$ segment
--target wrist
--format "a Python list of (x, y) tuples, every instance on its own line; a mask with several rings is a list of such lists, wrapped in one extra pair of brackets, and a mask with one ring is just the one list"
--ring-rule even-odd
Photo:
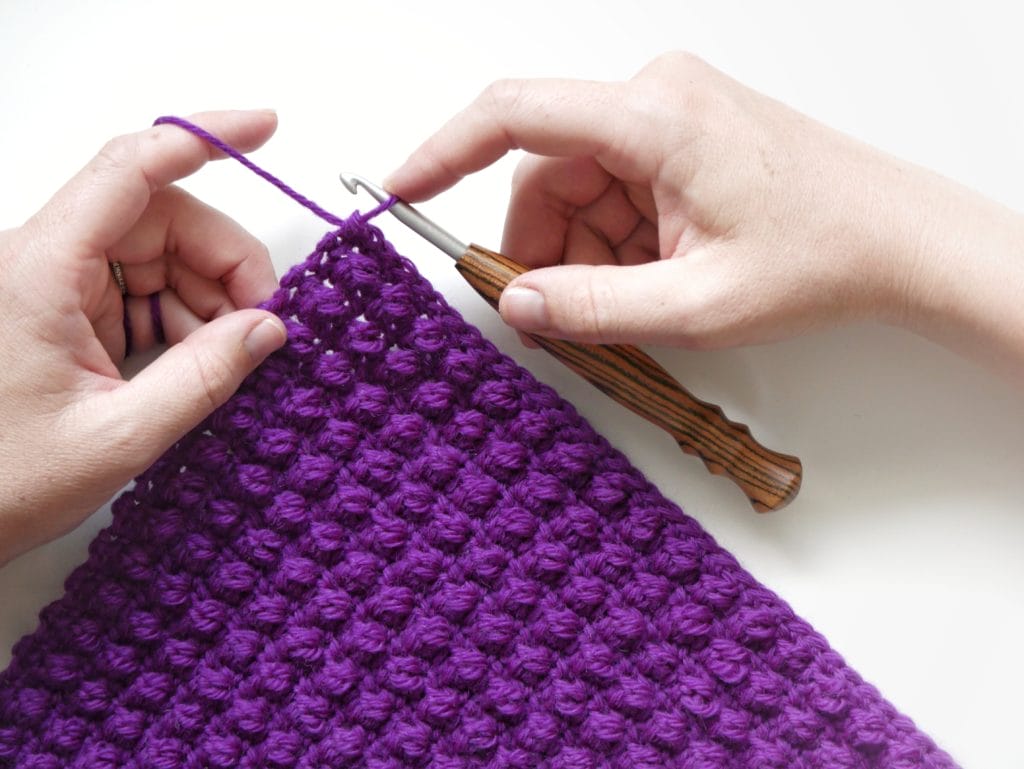
[(896, 281), (899, 297), (894, 313), (887, 319), (1014, 378), (1024, 379), (1024, 218), (1009, 209), (950, 181), (935, 176), (929, 185), (918, 190), (912, 212), (904, 217), (904, 254)]

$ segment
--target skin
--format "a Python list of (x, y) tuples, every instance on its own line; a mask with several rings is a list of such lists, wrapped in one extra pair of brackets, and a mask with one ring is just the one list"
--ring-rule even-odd
[[(161, 126), (114, 139), (23, 226), (0, 233), (0, 316), (0, 406), (3, 417), (0, 466), (0, 564), (75, 527), (235, 391), (246, 375), (287, 338), (283, 323), (272, 314), (251, 308), (270, 295), (277, 284), (266, 248), (234, 222), (172, 185), (219, 154), (198, 138), (174, 126)], [(277, 126), (272, 111), (205, 113), (191, 119), (241, 149), (250, 151), (265, 143)], [(145, 350), (155, 343), (147, 296), (158, 291), (169, 349), (128, 382), (120, 376), (117, 366), (124, 358), (123, 312), (131, 313), (134, 350)], [(110, 261), (121, 261), (129, 293), (125, 303), (110, 271)]]
[(515, 173), (502, 246), (503, 253), (536, 269), (512, 282), (501, 296), (500, 311), (506, 322), (520, 330), (585, 341), (651, 343), (706, 349), (769, 342), (824, 327), (868, 319), (907, 327), (1020, 380), (1024, 380), (1024, 235), (1019, 215), (937, 175), (863, 145), (741, 85), (692, 55), (676, 53), (657, 58), (629, 81), (611, 83), (562, 80), (498, 81), (428, 140), (384, 183), (391, 192), (411, 202), (426, 200), (516, 148), (529, 152)]
[[(517, 147), (529, 152), (515, 174), (502, 251), (535, 269), (511, 283), (499, 305), (504, 319), (520, 330), (588, 341), (656, 343), (705, 348), (761, 343), (860, 319), (903, 325), (1024, 382), (1024, 226), (1019, 215), (939, 176), (882, 154), (737, 83), (692, 55), (662, 55), (626, 83), (538, 80), (497, 82), (423, 145), (385, 183), (390, 191), (412, 202), (428, 199)], [(4, 414), (0, 483), (0, 563), (73, 528), (232, 394), (247, 374), (286, 339), (280, 320), (252, 308), (276, 287), (266, 248), (230, 220), (170, 185), (217, 155), (201, 140), (170, 125), (115, 139), (24, 226), (0, 235), (0, 413)], [(272, 135), (277, 119), (269, 111), (194, 115), (195, 121), (244, 151), (258, 147)], [(144, 350), (154, 342), (146, 295), (158, 291), (170, 348), (131, 381), (123, 381), (116, 366), (124, 357), (123, 311), (131, 313), (134, 350)], [(122, 261), (130, 295), (125, 305), (110, 275), (109, 261)]]

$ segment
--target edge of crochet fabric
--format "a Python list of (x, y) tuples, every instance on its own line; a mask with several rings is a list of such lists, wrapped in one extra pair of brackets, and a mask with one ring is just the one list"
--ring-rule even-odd
[(169, 451), (114, 503), (114, 521), (91, 544), (88, 560), (69, 576), (64, 597), (42, 610), (38, 629), (16, 645), (10, 667), (0, 676), (0, 765), (26, 767), (498, 767), (893, 767), (952, 767), (951, 759), (847, 666), (827, 642), (651, 484), (554, 392), (483, 339), (372, 226), (358, 219), (325, 236), (311, 256), (288, 273), (268, 306), (289, 324), (289, 343), (253, 374), (230, 401)]

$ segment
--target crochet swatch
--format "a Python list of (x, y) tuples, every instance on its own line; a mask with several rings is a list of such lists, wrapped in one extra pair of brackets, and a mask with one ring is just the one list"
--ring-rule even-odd
[(290, 271), (267, 307), (286, 320), (290, 341), (255, 372), (231, 400), (170, 450), (115, 503), (113, 523), (91, 544), (88, 560), (68, 578), (65, 596), (42, 611), (38, 631), (17, 643), (11, 665), (0, 677), (0, 766), (189, 769), (202, 767), (516, 769), (784, 767), (868, 768), (952, 767), (954, 762), (842, 661), (825, 640), (654, 487), (565, 401), (481, 337), (364, 218), (356, 216), (325, 237), (306, 261)]

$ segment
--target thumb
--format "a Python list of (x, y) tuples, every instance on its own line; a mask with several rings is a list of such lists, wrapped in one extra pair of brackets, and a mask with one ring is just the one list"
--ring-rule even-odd
[(523, 332), (584, 342), (605, 343), (623, 342), (686, 345), (690, 343), (691, 335), (687, 330), (687, 319), (693, 317), (694, 291), (682, 274), (683, 266), (679, 260), (664, 260), (632, 266), (604, 265), (562, 265), (532, 270), (518, 277), (505, 288), (499, 301), (499, 310), (505, 322)]
[(134, 453), (130, 461), (140, 467), (146, 467), (184, 434), (226, 401), (237, 389), (245, 378), (271, 353), (285, 343), (287, 335), (283, 322), (273, 314), (262, 310), (246, 309), (221, 316), (197, 329), (178, 344), (172, 346), (127, 383), (108, 394), (108, 419), (118, 426), (115, 432), (122, 435)]

